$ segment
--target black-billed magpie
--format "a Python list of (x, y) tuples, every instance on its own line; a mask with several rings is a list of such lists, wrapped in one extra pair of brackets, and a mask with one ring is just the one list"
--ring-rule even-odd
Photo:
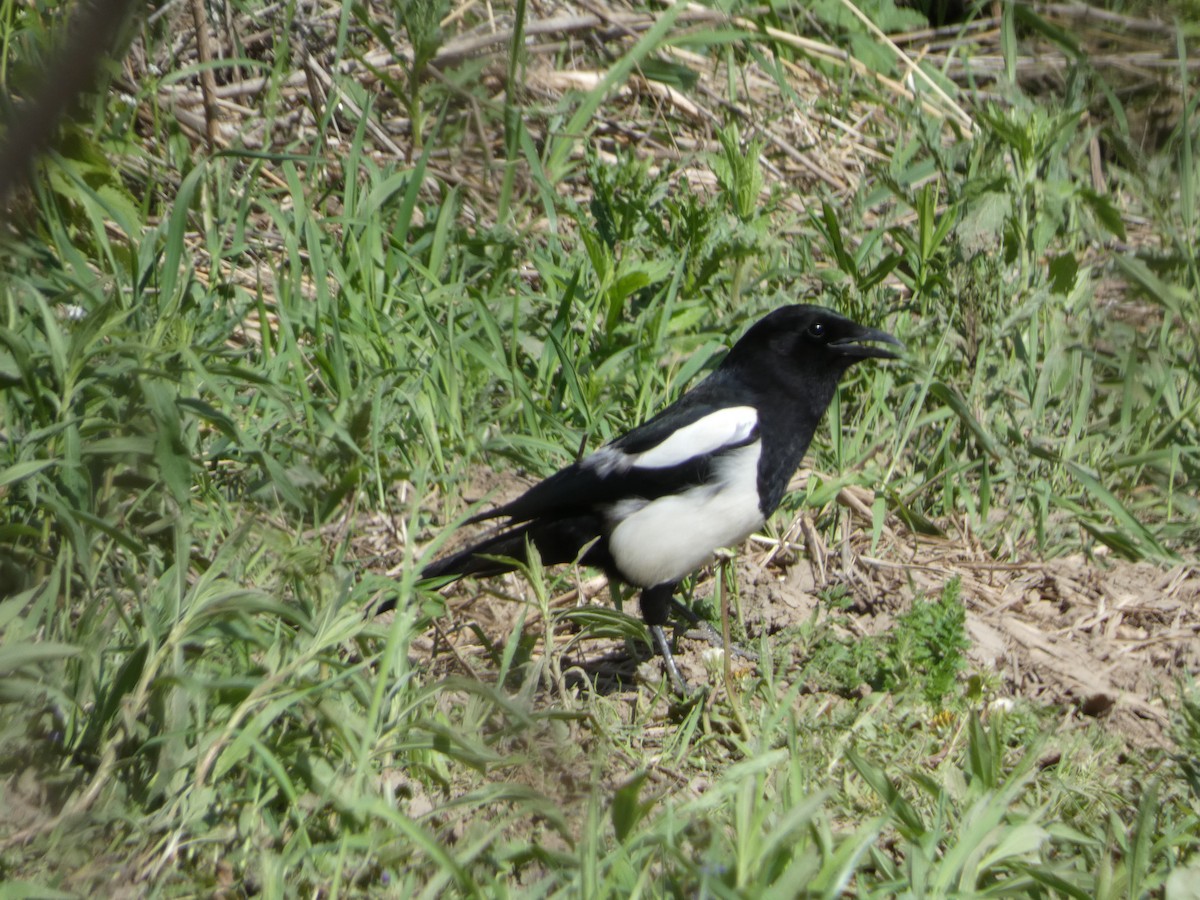
[(609, 577), (641, 588), (641, 611), (676, 688), (685, 691), (663, 629), (675, 589), (683, 578), (709, 561), (718, 548), (740, 544), (777, 509), (845, 370), (865, 358), (896, 358), (896, 354), (871, 342), (902, 346), (892, 335), (860, 325), (825, 308), (794, 304), (773, 311), (752, 326), (706, 379), (645, 423), (539, 483), (514, 500), (468, 519), (468, 523), (506, 517), (502, 530), (464, 550), (431, 562), (422, 572), (422, 578), (496, 575), (513, 570), (514, 565), (497, 558), (525, 560), (527, 544), (535, 547), (544, 565), (578, 561), (603, 569)]

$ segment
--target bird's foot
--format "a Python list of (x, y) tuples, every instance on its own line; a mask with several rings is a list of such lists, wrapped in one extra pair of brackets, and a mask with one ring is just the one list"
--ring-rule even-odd
[(758, 662), (758, 654), (735, 643), (726, 648), (723, 637), (719, 631), (709, 622), (705, 620), (697, 619), (689, 630), (685, 633), (685, 637), (690, 639), (707, 641), (712, 646), (721, 650), (725, 650), (737, 658), (742, 658), (754, 662)]
[(720, 649), (727, 649), (733, 656), (754, 661), (758, 660), (758, 654), (731, 642), (730, 648), (725, 647), (724, 640), (720, 632), (708, 621), (700, 617), (687, 606), (672, 596), (671, 604), (675, 612), (687, 620), (692, 627), (684, 634), (688, 638), (707, 641), (711, 645)]

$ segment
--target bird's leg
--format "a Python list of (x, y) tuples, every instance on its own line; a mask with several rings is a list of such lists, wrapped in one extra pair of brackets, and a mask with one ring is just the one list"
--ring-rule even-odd
[(663, 662), (673, 686), (679, 694), (685, 697), (689, 696), (689, 689), (678, 668), (663, 628), (659, 625), (651, 625), (649, 630), (662, 657)]
[(662, 658), (669, 677), (676, 690), (685, 697), (689, 694), (687, 685), (679, 671), (662, 625), (666, 624), (676, 585), (672, 583), (666, 583), (642, 590), (640, 601), (643, 619), (646, 624)]
[[(647, 593), (654, 588), (642, 592), (641, 605), (644, 620), (647, 624), (656, 650), (662, 657), (670, 679), (674, 687), (686, 696), (688, 692), (687, 687), (674, 660), (667, 638), (661, 624), (649, 624), (646, 610), (650, 609), (655, 618), (660, 618), (658, 607), (659, 601), (657, 596), (652, 596), (648, 603)], [(622, 610), (624, 593), (616, 581), (611, 579), (609, 583), (610, 595), (615, 609)], [(666, 586), (668, 594), (673, 594), (673, 585)], [(661, 620), (664, 624), (667, 620), (666, 613), (661, 613)], [(670, 601), (675, 602), (673, 596), (669, 596)]]

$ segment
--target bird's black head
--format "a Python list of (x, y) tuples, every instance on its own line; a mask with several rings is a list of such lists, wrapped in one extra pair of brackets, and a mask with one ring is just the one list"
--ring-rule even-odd
[(724, 364), (746, 370), (750, 368), (786, 380), (793, 375), (809, 378), (820, 375), (831, 375), (835, 379), (856, 362), (868, 358), (897, 358), (897, 353), (875, 344), (903, 345), (890, 334), (863, 326), (828, 309), (809, 305), (791, 305), (774, 310), (751, 327), (732, 349)]

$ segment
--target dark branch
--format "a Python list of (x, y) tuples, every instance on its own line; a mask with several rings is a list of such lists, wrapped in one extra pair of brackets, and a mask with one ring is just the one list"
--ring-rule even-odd
[(0, 206), (30, 176), (34, 159), (51, 144), (60, 122), (80, 96), (93, 87), (102, 60), (112, 52), (114, 43), (134, 4), (134, 0), (89, 0), (78, 7), (67, 28), (67, 36), (42, 74), (41, 81), (28, 86), (25, 101), (10, 106), (0, 139)]

